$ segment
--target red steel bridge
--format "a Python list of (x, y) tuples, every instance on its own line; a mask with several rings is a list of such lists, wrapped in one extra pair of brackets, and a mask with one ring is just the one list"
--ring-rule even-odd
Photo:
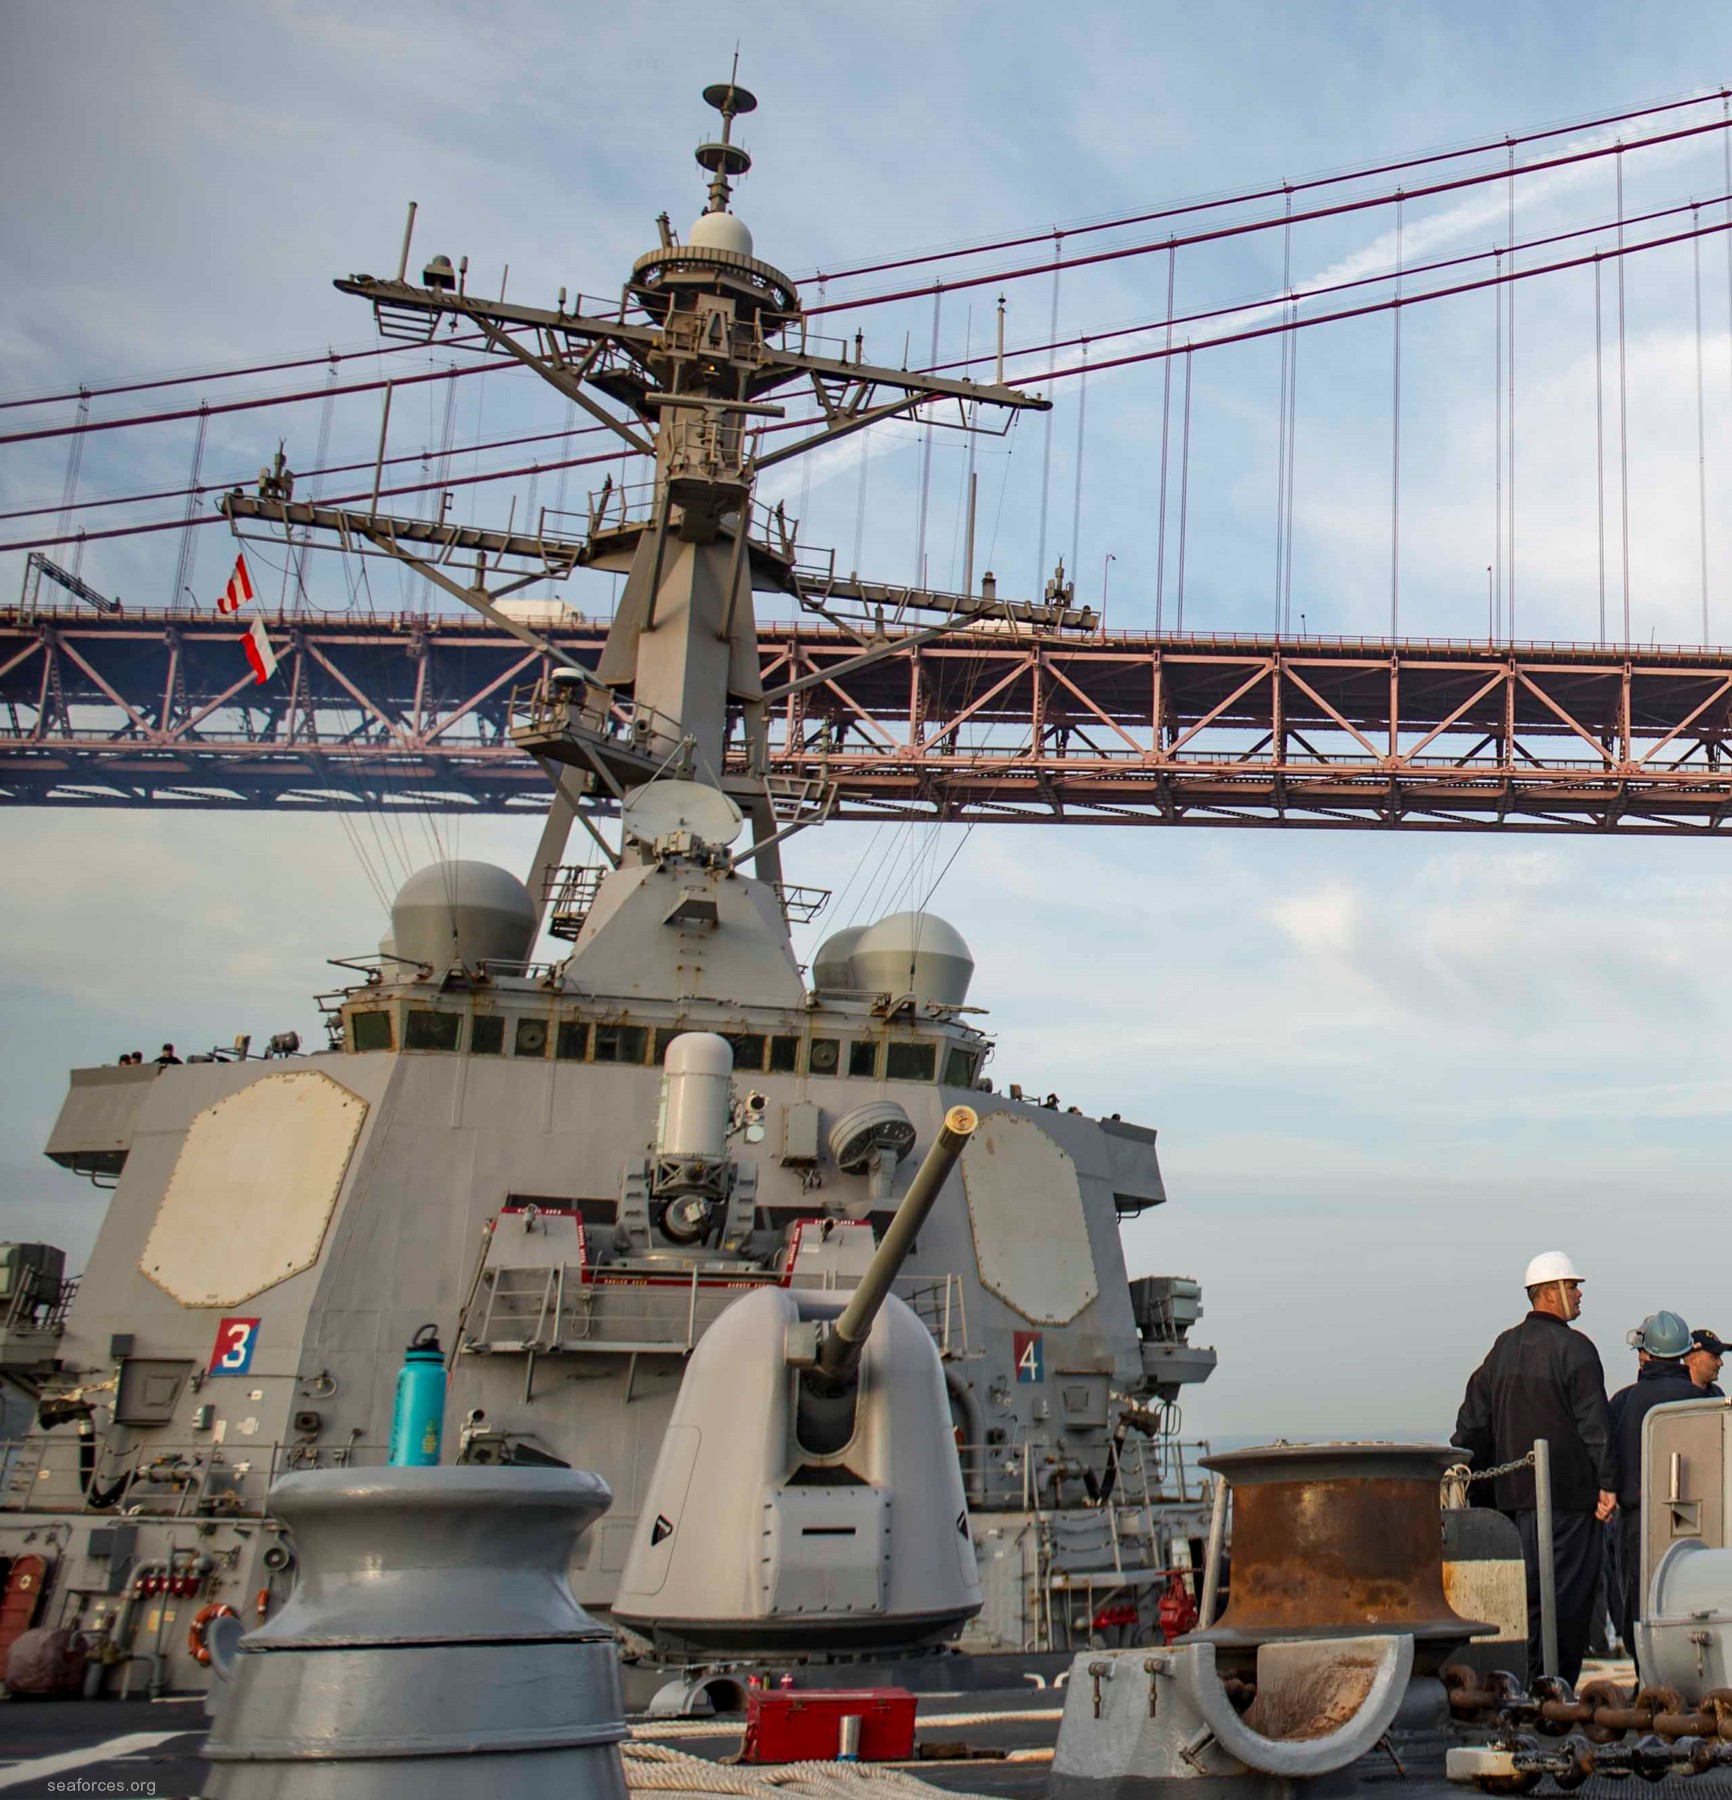
[[(828, 627), (770, 625), (759, 630), (765, 689), (785, 692), (771, 708), (771, 774), (836, 784), (836, 818), (1665, 833), (1716, 833), (1732, 812), (1732, 653), (1691, 648), (1454, 641), (1033, 632), (1004, 624), (936, 639), (859, 668), (860, 638)], [(0, 612), (0, 802), (22, 805), (338, 811), (405, 806), (452, 812), (540, 814), (549, 803), (549, 776), (512, 738), (547, 660), (487, 620), (434, 613), (335, 619), (279, 615), (269, 625), (282, 670), (268, 688), (255, 688), (232, 624), (201, 613)], [(606, 626), (581, 623), (547, 633), (574, 660), (594, 664)]]

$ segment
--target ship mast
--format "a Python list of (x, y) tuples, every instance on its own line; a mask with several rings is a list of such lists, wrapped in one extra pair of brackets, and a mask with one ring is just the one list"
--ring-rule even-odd
[[(297, 503), (281, 480), (220, 502), (238, 532), (250, 520), (395, 557), (550, 657), (563, 711), (513, 732), (545, 764), (574, 764), (622, 804), (633, 789), (667, 772), (729, 791), (751, 815), (760, 844), (785, 833), (765, 781), (764, 698), (757, 651), (753, 588), (780, 590), (804, 601), (796, 565), (796, 523), (754, 499), (763, 472), (882, 421), (953, 401), (965, 430), (980, 409), (1046, 409), (1050, 402), (1017, 389), (871, 365), (844, 341), (826, 355), (810, 340), (796, 283), (755, 254), (750, 231), (730, 209), (734, 184), (752, 165), (734, 127), (758, 102), (733, 80), (707, 87), (703, 98), (721, 117), (720, 135), (698, 146), (695, 159), (708, 176), (706, 208), (682, 244), (661, 216), (658, 245), (635, 261), (615, 316), (566, 310), (564, 290), (551, 311), (468, 293), (466, 259), (431, 258), (418, 285), (408, 280), (408, 235), (395, 280), (356, 273), (334, 285), (371, 303), (382, 335), (431, 343), (443, 322), (477, 331), (491, 352), (519, 361), (653, 462), (653, 482), (604, 487), (592, 500), (589, 535), (582, 543), (547, 536), (533, 520), (516, 534)], [(568, 574), (577, 565), (625, 572), (625, 584), (597, 672), (582, 670), (556, 646), (493, 604), (511, 590)], [(789, 412), (767, 396), (796, 388), (819, 416), (769, 439), (764, 428)], [(952, 609), (944, 623), (867, 654), (886, 654), (967, 623), (974, 611)], [(734, 713), (742, 719), (747, 770), (722, 773)], [(576, 804), (565, 780), (555, 810)]]

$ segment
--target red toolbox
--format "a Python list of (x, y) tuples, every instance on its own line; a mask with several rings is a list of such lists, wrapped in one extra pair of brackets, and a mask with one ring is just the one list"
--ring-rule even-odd
[(912, 1759), (917, 1701), (915, 1694), (899, 1688), (776, 1690), (751, 1688), (748, 1692), (746, 1732), (740, 1758), (741, 1762), (771, 1764), (838, 1759), (845, 1718), (858, 1718), (858, 1758), (863, 1761), (891, 1761)]

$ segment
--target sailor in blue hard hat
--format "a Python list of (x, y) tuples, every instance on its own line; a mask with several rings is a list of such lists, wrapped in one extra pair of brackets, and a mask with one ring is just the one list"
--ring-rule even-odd
[(1693, 1346), (1691, 1330), (1679, 1313), (1659, 1310), (1627, 1335), (1627, 1341), (1637, 1350), (1640, 1364), (1636, 1381), (1615, 1394), (1610, 1403), (1614, 1437), (1620, 1466), (1617, 1580), (1613, 1586), (1614, 1619), (1627, 1652), (1634, 1656), (1634, 1626), (1642, 1613), (1641, 1566), (1642, 1426), (1648, 1412), (1659, 1405), (1702, 1397), (1684, 1363)]

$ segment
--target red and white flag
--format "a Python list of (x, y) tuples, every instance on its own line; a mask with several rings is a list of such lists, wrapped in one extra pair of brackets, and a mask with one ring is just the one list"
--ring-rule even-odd
[(275, 674), (278, 664), (263, 622), (255, 619), (249, 626), (241, 641), (248, 660), (255, 673), (255, 684), (264, 684)]
[(223, 595), (216, 602), (218, 614), (232, 614), (238, 611), (242, 604), (254, 599), (254, 591), (243, 553), (238, 555), (234, 569)]

